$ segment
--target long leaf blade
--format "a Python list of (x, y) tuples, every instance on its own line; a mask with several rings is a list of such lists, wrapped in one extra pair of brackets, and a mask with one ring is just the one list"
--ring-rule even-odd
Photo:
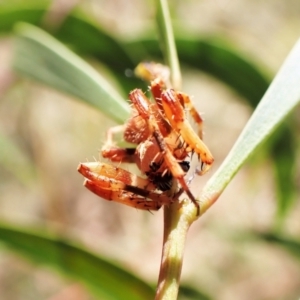
[(139, 300), (146, 299), (152, 299), (154, 295), (154, 290), (147, 284), (132, 274), (100, 257), (60, 238), (48, 235), (5, 225), (0, 223), (0, 241), (15, 252), (36, 263), (48, 266), (58, 271), (65, 276), (70, 277), (81, 282), (99, 299), (108, 299), (112, 300), (117, 299)]
[(20, 23), (16, 28), (17, 36), (17, 41), (14, 65), (15, 69), (23, 75), (36, 80), (73, 96), (87, 103), (96, 107), (109, 116), (118, 122), (124, 122), (127, 118), (130, 112), (129, 106), (126, 102), (104, 78), (90, 66), (59, 42), (45, 32), (38, 28), (28, 24)]
[[(81, 55), (92, 57), (96, 59), (113, 71), (114, 77), (116, 78), (126, 94), (131, 90), (137, 87), (142, 82), (136, 78), (124, 76), (125, 70), (132, 70), (143, 59), (138, 55), (129, 53), (126, 50), (123, 43), (119, 41), (110, 33), (99, 27), (99, 24), (95, 24), (90, 18), (75, 11), (68, 15), (62, 24), (56, 31), (51, 33), (59, 40), (65, 44), (69, 45), (77, 53)], [(26, 8), (24, 4), (16, 5), (10, 5), (3, 7), (0, 6), (0, 34), (10, 34), (13, 30), (14, 24), (18, 22), (26, 22), (38, 26), (42, 26), (43, 17), (48, 11), (48, 3), (40, 3), (37, 5), (26, 3)]]
[(293, 124), (291, 122), (290, 126), (281, 126), (280, 129), (273, 139), (271, 139), (271, 143), (272, 147), (271, 152), (273, 160), (273, 168), (276, 180), (277, 203), (276, 226), (278, 230), (295, 203), (297, 199), (297, 195), (298, 191), (297, 186), (297, 174), (296, 170), (297, 162), (297, 148), (295, 138), (293, 134), (294, 131), (292, 127)]
[(207, 183), (202, 192), (200, 199), (202, 203), (202, 213), (206, 211), (219, 196), (237, 172), (245, 162), (271, 134), (275, 129), (300, 101), (300, 41), (298, 41), (274, 79), (269, 88), (254, 112), (226, 159), (217, 171)]

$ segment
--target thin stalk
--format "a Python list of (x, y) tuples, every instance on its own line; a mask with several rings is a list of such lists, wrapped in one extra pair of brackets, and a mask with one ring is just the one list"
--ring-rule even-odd
[[(188, 230), (193, 221), (197, 218), (197, 210), (194, 204), (189, 201), (176, 201), (172, 204), (164, 207), (164, 232), (162, 254), (159, 278), (156, 293), (155, 300), (173, 300), (177, 299), (179, 288), (180, 279), (183, 260), (184, 247)], [(171, 83), (175, 90), (181, 90), (181, 75), (178, 57), (171, 21), (167, 0), (157, 0), (156, 3), (157, 13), (156, 17), (161, 45), (166, 62), (170, 69)]]
[(160, 43), (164, 56), (166, 63), (170, 68), (171, 72), (171, 80), (172, 84), (175, 89), (180, 90), (182, 81), (181, 76), (180, 68), (174, 36), (170, 14), (167, 0), (157, 0), (156, 3), (157, 12), (156, 13), (156, 17), (158, 28)]
[(174, 201), (176, 202), (168, 207), (165, 205), (164, 212), (164, 232), (161, 265), (155, 300), (170, 300), (177, 299), (179, 288), (180, 278), (182, 266), (184, 249), (187, 233), (190, 226), (196, 218), (196, 206), (188, 200), (182, 202)]

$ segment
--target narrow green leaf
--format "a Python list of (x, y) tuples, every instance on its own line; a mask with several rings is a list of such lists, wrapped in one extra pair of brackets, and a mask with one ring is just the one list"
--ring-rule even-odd
[(161, 46), (166, 60), (166, 64), (170, 67), (171, 73), (171, 81), (175, 89), (181, 89), (181, 75), (179, 63), (177, 53), (174, 36), (172, 26), (167, 0), (156, 0), (156, 9), (157, 7), (156, 17), (160, 39)]
[[(74, 14), (68, 16), (59, 29), (54, 33), (56, 38), (66, 44), (71, 46), (74, 51), (80, 55), (94, 58), (109, 68), (126, 95), (133, 89), (141, 85), (143, 81), (133, 76), (126, 76), (126, 71), (132, 71), (132, 75), (134, 69), (144, 58), (138, 56), (135, 51), (127, 51), (122, 42), (117, 39), (111, 32), (107, 32), (97, 24), (88, 18), (80, 17)], [(146, 85), (144, 85), (145, 91), (146, 89)]]
[[(127, 52), (123, 44), (112, 35), (101, 28), (87, 17), (73, 13), (69, 14), (59, 28), (52, 34), (63, 43), (69, 45), (77, 54), (93, 57), (112, 70), (116, 78), (126, 94), (131, 90), (142, 84), (140, 80), (134, 77), (130, 77), (124, 76), (126, 70), (133, 70), (135, 67), (144, 57), (136, 55), (136, 51), (131, 53)], [(43, 16), (47, 13), (48, 5), (44, 3), (40, 3), (36, 5), (26, 3), (26, 7), (23, 5), (17, 5), (2, 7), (0, 5), (0, 34), (11, 34), (15, 23), (22, 21), (38, 26), (42, 26)]]
[(271, 243), (277, 245), (282, 248), (288, 252), (300, 261), (300, 241), (282, 236), (275, 233), (256, 233), (255, 236), (269, 243)]
[(276, 177), (277, 203), (277, 211), (276, 226), (278, 230), (288, 213), (297, 199), (297, 178), (296, 174), (297, 158), (297, 148), (296, 144), (295, 139), (292, 133), (294, 129), (292, 126), (294, 124), (290, 124), (290, 126), (284, 126), (271, 140), (271, 152), (273, 160), (274, 172)]
[(118, 266), (82, 248), (57, 237), (31, 231), (0, 224), (0, 241), (16, 253), (21, 255), (35, 263), (48, 266), (68, 277), (72, 278), (81, 282), (99, 299), (107, 299), (111, 300), (120, 299), (136, 300), (153, 299), (154, 291), (150, 286), (132, 274)]
[(202, 209), (203, 213), (217, 199), (236, 173), (246, 161), (270, 135), (289, 113), (293, 110), (300, 100), (300, 41), (298, 41), (274, 79), (269, 88), (254, 112), (226, 159), (217, 171), (207, 183), (202, 192), (199, 200), (203, 202)]
[[(131, 58), (130, 53), (127, 53), (120, 43), (111, 33), (107, 33), (89, 18), (77, 14), (74, 12), (67, 16), (63, 23), (52, 34), (58, 39), (64, 43), (69, 45), (78, 53), (85, 55), (91, 55), (112, 66), (114, 70), (117, 70), (124, 74), (124, 69), (135, 66), (132, 62), (134, 55)], [(26, 3), (26, 8), (24, 5), (15, 5), (8, 7), (0, 7), (0, 34), (11, 34), (13, 30), (14, 25), (19, 22), (25, 22), (37, 26), (43, 27), (42, 21), (44, 16), (48, 10), (48, 3), (39, 3), (39, 5), (30, 4)]]
[(96, 107), (109, 116), (118, 122), (123, 122), (128, 118), (130, 111), (130, 107), (107, 81), (97, 72), (90, 66), (59, 42), (45, 32), (29, 24), (21, 23), (16, 28), (17, 36), (18, 34), (14, 64), (15, 69), (23, 75), (36, 80), (54, 88), (60, 90)]

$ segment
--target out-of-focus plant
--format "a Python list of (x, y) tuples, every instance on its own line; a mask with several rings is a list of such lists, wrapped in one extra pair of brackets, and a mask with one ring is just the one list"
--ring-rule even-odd
[[(65, 47), (59, 40), (72, 47), (78, 54), (96, 58), (111, 71), (124, 94), (142, 83), (136, 79), (124, 76), (124, 69), (133, 69), (138, 62), (150, 58), (158, 60), (164, 59), (171, 69), (173, 84), (180, 88), (180, 74), (179, 62), (208, 73), (225, 83), (242, 96), (256, 109), (235, 144), (223, 163), (206, 184), (198, 197), (201, 207), (201, 215), (215, 202), (240, 168), (244, 165), (249, 156), (254, 154), (272, 133), (276, 133), (268, 141), (267, 146), (272, 156), (277, 176), (278, 202), (276, 228), (278, 229), (294, 203), (296, 191), (295, 171), (293, 167), (296, 159), (293, 134), (288, 125), (278, 127), (287, 115), (293, 110), (300, 100), (300, 45), (298, 41), (269, 87), (269, 80), (255, 65), (219, 39), (203, 39), (186, 35), (173, 35), (166, 1), (156, 1), (158, 31), (160, 36), (161, 50), (157, 41), (151, 37), (145, 37), (132, 41), (120, 41), (94, 24), (86, 18), (79, 17), (75, 13), (68, 15), (62, 24), (53, 34), (58, 40), (33, 25), (22, 23), (15, 25), (16, 21), (24, 21), (39, 26), (46, 11), (46, 7), (6, 8), (0, 11), (0, 31), (5, 32), (15, 31), (16, 37), (16, 49), (14, 67), (22, 76), (27, 77), (69, 94), (80, 100), (92, 105), (117, 122), (122, 123), (128, 118), (130, 110), (124, 96), (120, 95), (104, 78), (78, 56)], [(63, 273), (85, 283), (97, 297), (108, 299), (125, 299), (150, 299), (155, 294), (151, 287), (131, 274), (88, 252), (65, 241), (38, 233), (33, 233), (3, 224), (0, 228), (0, 239), (16, 251), (39, 263), (51, 265)], [(188, 202), (180, 210), (176, 204), (165, 209), (164, 262), (168, 262), (161, 269), (156, 299), (176, 299), (178, 290), (185, 238), (189, 227), (196, 219), (193, 206)], [(288, 241), (274, 233), (256, 235), (264, 240), (278, 243), (294, 254), (300, 251), (298, 241)], [(15, 151), (16, 156), (24, 165), (25, 170), (32, 171), (21, 154)], [(7, 149), (13, 147), (12, 143), (5, 138), (0, 136)], [(0, 161), (5, 165), (7, 154), (1, 152)], [(100, 278), (109, 278), (109, 283)], [(196, 293), (195, 299), (199, 299), (200, 295)]]

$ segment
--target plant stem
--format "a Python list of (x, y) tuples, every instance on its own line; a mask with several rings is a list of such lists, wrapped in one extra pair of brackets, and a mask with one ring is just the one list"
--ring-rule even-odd
[(172, 300), (177, 299), (180, 278), (182, 266), (184, 247), (187, 234), (189, 227), (197, 217), (197, 210), (194, 204), (188, 200), (184, 201), (176, 201), (172, 205), (164, 207), (164, 228), (163, 245), (160, 271), (155, 300)]
[[(163, 245), (160, 271), (155, 300), (173, 300), (177, 299), (180, 278), (182, 266), (184, 247), (187, 233), (190, 226), (197, 217), (197, 211), (195, 205), (189, 201), (175, 201), (174, 203), (168, 206), (164, 206), (164, 230)], [(170, 69), (171, 76), (170, 80), (172, 85), (175, 90), (181, 90), (181, 74), (177, 52), (167, 0), (156, 0), (156, 17), (161, 44), (165, 60)]]
[(171, 81), (174, 89), (180, 90), (182, 81), (181, 74), (177, 52), (177, 48), (176, 48), (172, 25), (168, 4), (168, 0), (156, 0), (156, 6), (157, 10), (156, 14), (156, 18), (158, 26), (158, 30), (160, 39), (160, 43), (163, 51), (165, 60), (171, 71)]

